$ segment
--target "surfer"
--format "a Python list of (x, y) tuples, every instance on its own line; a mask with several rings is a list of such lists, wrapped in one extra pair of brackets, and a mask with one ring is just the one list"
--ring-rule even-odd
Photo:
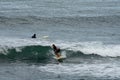
[(34, 35), (30, 38), (36, 38), (36, 34), (32, 34)]
[(56, 44), (52, 44), (52, 47), (54, 51), (54, 54), (58, 57), (62, 56), (60, 54), (60, 48), (58, 48), (54, 45)]

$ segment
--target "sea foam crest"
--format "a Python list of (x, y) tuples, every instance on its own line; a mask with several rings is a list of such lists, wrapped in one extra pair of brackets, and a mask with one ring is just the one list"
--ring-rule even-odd
[[(41, 39), (29, 39), (31, 38), (27, 39), (23, 39), (13, 38), (15, 39), (11, 38), (1, 38), (0, 41), (0, 52), (4, 52), (6, 53), (8, 48), (13, 48), (13, 46), (16, 50), (16, 51), (20, 52), (22, 50), (18, 48), (21, 47), (22, 47), (34, 45), (49, 46), (51, 46), (53, 43), (57, 45), (55, 46), (59, 46), (61, 49), (66, 50), (72, 50), (73, 52), (80, 51), (84, 53), (85, 54), (96, 54), (102, 56), (106, 56), (115, 57), (120, 56), (119, 49), (120, 51), (120, 45), (118, 44), (119, 45), (109, 44), (104, 44), (101, 42), (95, 42), (97, 41), (89, 42), (70, 42), (66, 41), (68, 42), (58, 40), (54, 41), (52, 41)], [(67, 54), (69, 54), (68, 52)]]
[(101, 56), (105, 56), (103, 57), (107, 56), (114, 57), (120, 56), (119, 49), (120, 51), (120, 45), (106, 44), (101, 43), (103, 42), (98, 42), (94, 41), (96, 42), (65, 42), (61, 44), (59, 44), (59, 42), (55, 44), (57, 44), (61, 46), (61, 48), (75, 51), (80, 51), (84, 53), (85, 54), (97, 54)]

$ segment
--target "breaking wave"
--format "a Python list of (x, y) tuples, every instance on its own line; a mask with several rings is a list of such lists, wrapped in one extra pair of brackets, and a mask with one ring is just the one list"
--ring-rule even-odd
[[(2, 49), (0, 53), (0, 60), (3, 59), (1, 60), (16, 61), (23, 61), (38, 62), (43, 62), (41, 63), (49, 62), (53, 60), (53, 52), (51, 47), (50, 46), (34, 45), (30, 45), (28, 46), (18, 47), (14, 48), (16, 47), (10, 47), (12, 48), (7, 47), (7, 46), (3, 48), (0, 49)], [(109, 48), (108, 46), (108, 49), (104, 47), (103, 50), (105, 52), (102, 52), (102, 49), (98, 47), (97, 46), (94, 50), (91, 46), (91, 49), (89, 44), (89, 47), (85, 47), (85, 44), (84, 47), (86, 48), (82, 48), (79, 50), (76, 49), (78, 48), (77, 45), (76, 46), (71, 46), (71, 48), (68, 48), (68, 49), (64, 47), (63, 48), (65, 49), (61, 49), (61, 53), (65, 53), (67, 57), (67, 59), (72, 58), (86, 58), (90, 59), (91, 57), (95, 59), (104, 57), (118, 57), (119, 55), (120, 54), (116, 54), (114, 51), (115, 48), (114, 47), (113, 50), (110, 50), (112, 47)], [(116, 48), (117, 50), (119, 47)], [(101, 49), (101, 53), (100, 51)], [(111, 51), (113, 52), (110, 52)], [(111, 53), (108, 53), (109, 52)]]

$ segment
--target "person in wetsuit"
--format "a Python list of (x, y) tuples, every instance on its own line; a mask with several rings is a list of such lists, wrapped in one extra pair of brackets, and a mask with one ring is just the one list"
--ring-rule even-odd
[(58, 48), (54, 45), (56, 44), (52, 44), (52, 47), (54, 51), (54, 54), (58, 57), (62, 56), (60, 54), (60, 48)]
[(36, 38), (36, 34), (32, 34), (34, 35), (30, 38)]

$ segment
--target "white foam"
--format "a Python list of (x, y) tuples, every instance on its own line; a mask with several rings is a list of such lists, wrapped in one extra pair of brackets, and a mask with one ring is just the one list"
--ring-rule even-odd
[(97, 54), (103, 56), (108, 56), (115, 57), (120, 56), (120, 52), (119, 54), (120, 50), (120, 45), (118, 44), (119, 45), (106, 44), (108, 45), (101, 43), (103, 42), (95, 42), (97, 41), (91, 42), (66, 42), (58, 41), (55, 43), (61, 47), (61, 48), (75, 51), (80, 51), (84, 53), (85, 54)]
[(120, 74), (119, 69), (120, 71), (119, 65), (111, 63), (107, 63), (109, 64), (58, 64), (60, 65), (52, 64), (47, 64), (46, 66), (42, 66), (38, 67), (39, 70), (44, 72), (48, 72), (56, 74), (60, 74), (75, 75), (84, 76), (84, 75), (88, 76), (103, 77), (107, 77), (108, 76), (113, 78), (117, 76), (119, 76), (120, 78)]
[(11, 38), (1, 37), (0, 40), (0, 52), (6, 54), (7, 54), (8, 49), (13, 48), (15, 48), (17, 52), (20, 52), (22, 48), (22, 47), (27, 46), (34, 45), (38, 45), (49, 46), (50, 42), (48, 41), (43, 40), (45, 39), (34, 39), (28, 38), (24, 39), (20, 38)]
[[(77, 51), (80, 51), (84, 53), (85, 54), (97, 54), (103, 56), (108, 56), (115, 57), (120, 56), (120, 47), (119, 43), (118, 45), (111, 45), (113, 44), (106, 45), (101, 42), (94, 42), (96, 41), (92, 42), (66, 42), (58, 40), (56, 40), (55, 42), (54, 40), (54, 44), (55, 44), (61, 48), (62, 49)], [(47, 46), (51, 46), (53, 43), (53, 41), (48, 40), (44, 39), (37, 39), (25, 38), (26, 39), (19, 38), (7, 38), (4, 37), (0, 38), (0, 52), (2, 52), (6, 53), (8, 48), (17, 48), (16, 51), (22, 51), (18, 48), (16, 47), (21, 47), (33, 45), (38, 45)], [(67, 54), (69, 54), (68, 52)], [(63, 55), (65, 55), (64, 53)]]

